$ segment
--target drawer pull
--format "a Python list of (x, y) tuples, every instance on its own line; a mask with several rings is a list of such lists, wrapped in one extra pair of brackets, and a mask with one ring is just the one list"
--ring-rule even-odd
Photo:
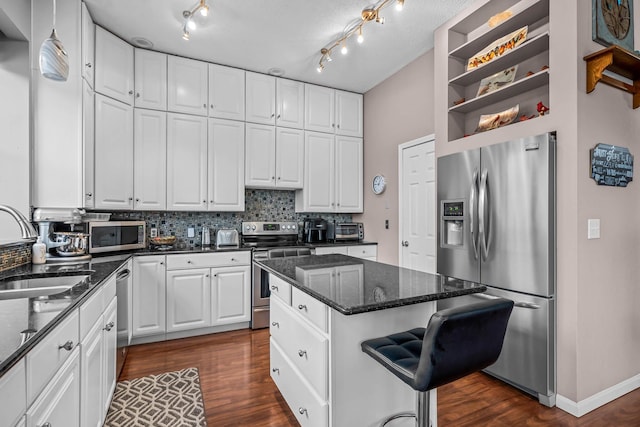
[(303, 310), (307, 311), (307, 306), (302, 304), (299, 304), (298, 307), (299, 310)]
[(305, 350), (300, 350), (299, 349), (298, 354), (301, 357), (305, 357), (307, 355), (307, 351)]
[(270, 323), (272, 324), (272, 326), (280, 328), (279, 327), (279, 323), (274, 321), (275, 322)]
[(274, 373), (278, 373), (279, 375), (279, 368), (272, 368), (272, 372)]
[(71, 341), (67, 341), (65, 344), (61, 345), (58, 346), (58, 349), (64, 349), (68, 351), (71, 351), (73, 348), (73, 342)]
[(105, 327), (103, 329), (108, 332), (111, 331), (114, 326), (114, 322), (112, 321), (105, 325)]
[(52, 427), (51, 423), (47, 422), (40, 427)]
[(191, 260), (187, 260), (188, 265), (189, 264), (192, 264), (192, 261)]
[(236, 262), (237, 260), (235, 258), (231, 258), (232, 263), (233, 262)]
[(278, 286), (272, 285), (271, 288), (271, 290), (276, 291), (278, 291)]
[(299, 408), (299, 413), (302, 415), (307, 415), (307, 409), (302, 407)]

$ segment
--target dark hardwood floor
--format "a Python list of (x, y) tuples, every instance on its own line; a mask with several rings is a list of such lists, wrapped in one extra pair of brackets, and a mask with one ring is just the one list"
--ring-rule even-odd
[[(191, 367), (199, 369), (208, 425), (212, 427), (225, 426), (298, 426), (297, 422), (269, 376), (269, 333), (267, 329), (256, 331), (244, 330), (131, 347), (119, 381)], [(441, 427), (456, 426), (567, 426), (571, 427), (640, 426), (640, 388), (578, 419), (556, 408), (548, 408), (541, 405), (531, 397), (485, 374), (477, 373), (438, 389), (438, 422)]]

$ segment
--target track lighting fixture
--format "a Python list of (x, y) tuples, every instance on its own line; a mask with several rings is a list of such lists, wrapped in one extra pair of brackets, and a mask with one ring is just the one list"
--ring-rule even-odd
[(197, 25), (194, 19), (195, 16), (199, 11), (201, 16), (207, 17), (209, 13), (209, 6), (206, 2), (206, 0), (199, 0), (197, 4), (190, 10), (184, 10), (182, 13), (184, 19), (183, 28), (183, 39), (188, 40), (190, 39), (190, 32), (196, 29)]
[(322, 72), (325, 67), (325, 62), (332, 62), (331, 54), (334, 48), (341, 46), (340, 51), (345, 56), (348, 52), (347, 43), (348, 38), (357, 33), (357, 41), (360, 45), (364, 41), (363, 32), (363, 26), (367, 23), (373, 21), (380, 24), (384, 24), (385, 19), (380, 13), (383, 8), (395, 3), (397, 10), (402, 10), (404, 5), (405, 0), (380, 0), (376, 5), (362, 10), (360, 18), (346, 28), (340, 37), (334, 40), (320, 50), (321, 56), (318, 64), (317, 71)]

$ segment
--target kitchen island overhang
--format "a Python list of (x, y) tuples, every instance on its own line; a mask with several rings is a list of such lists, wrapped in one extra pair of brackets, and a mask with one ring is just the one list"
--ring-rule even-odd
[[(360, 350), (361, 341), (426, 325), (436, 309), (436, 300), (484, 292), (485, 286), (338, 254), (254, 261), (255, 265), (269, 272), (271, 289), (270, 350), (270, 375), (301, 426), (323, 426), (332, 427), (353, 426), (370, 427), (377, 426), (390, 415), (401, 412), (413, 412), (416, 396), (413, 390)], [(436, 390), (431, 392), (430, 413), (433, 427), (437, 425)]]
[[(280, 278), (344, 315), (350, 315), (426, 302), (483, 292), (487, 289), (484, 285), (435, 274), (412, 270), (378, 262), (366, 260), (340, 254), (329, 254), (255, 261), (253, 262), (275, 276)], [(361, 293), (339, 293), (330, 285), (331, 277), (327, 275), (322, 276), (323, 272), (331, 273), (331, 269), (346, 268), (362, 268), (362, 280), (357, 284), (362, 286)]]

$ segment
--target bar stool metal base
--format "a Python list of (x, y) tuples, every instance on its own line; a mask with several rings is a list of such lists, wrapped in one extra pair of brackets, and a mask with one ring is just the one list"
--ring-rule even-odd
[(386, 419), (380, 426), (383, 427), (395, 419), (408, 417), (416, 419), (416, 427), (430, 427), (430, 413), (429, 409), (430, 401), (429, 390), (424, 392), (416, 392), (416, 413), (406, 412), (395, 414)]

